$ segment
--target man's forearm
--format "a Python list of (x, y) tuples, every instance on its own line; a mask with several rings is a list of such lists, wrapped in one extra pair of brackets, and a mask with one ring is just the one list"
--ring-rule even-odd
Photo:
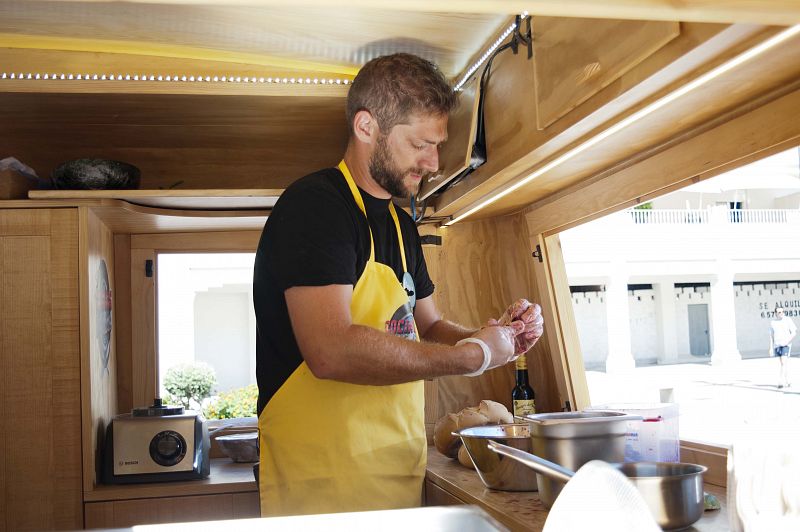
[(466, 328), (448, 320), (440, 319), (431, 325), (423, 338), (428, 342), (433, 342), (448, 345), (453, 345), (461, 339), (474, 335), (476, 330)]
[[(396, 384), (440, 376), (469, 373), (480, 367), (483, 359), (483, 353), (480, 347), (472, 343), (456, 347), (439, 343), (415, 342), (364, 326), (352, 325), (331, 339), (323, 348), (326, 352), (321, 356), (306, 357), (310, 370), (319, 378), (330, 379), (358, 384), (385, 385)], [(449, 337), (459, 336), (453, 343), (469, 335), (467, 329), (444, 326), (441, 330)], [(321, 361), (316, 363), (308, 362), (314, 360)]]

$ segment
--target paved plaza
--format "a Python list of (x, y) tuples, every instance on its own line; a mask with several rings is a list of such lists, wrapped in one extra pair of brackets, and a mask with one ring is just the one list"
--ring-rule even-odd
[(622, 402), (650, 402), (673, 401), (680, 405), (680, 438), (720, 445), (730, 445), (740, 438), (800, 438), (800, 360), (792, 356), (789, 364), (790, 387), (778, 389), (779, 361), (774, 358), (752, 358), (721, 365), (711, 365), (709, 361), (635, 368), (628, 373), (614, 375), (595, 371), (586, 371), (592, 405)]

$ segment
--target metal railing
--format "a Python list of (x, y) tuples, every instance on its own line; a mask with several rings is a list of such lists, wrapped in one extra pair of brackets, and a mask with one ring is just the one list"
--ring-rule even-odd
[(678, 224), (701, 223), (708, 223), (709, 219), (709, 210), (673, 209), (655, 209), (651, 210), (637, 209), (629, 209), (628, 211), (634, 223), (641, 224)]
[(697, 224), (720, 223), (767, 224), (800, 224), (800, 210), (796, 209), (732, 209), (728, 210), (718, 209), (654, 209), (650, 210), (640, 209), (628, 209), (627, 211), (633, 223), (640, 224)]
[(775, 209), (739, 209), (727, 212), (729, 221), (739, 223), (784, 224), (785, 223), (796, 222), (798, 218), (796, 210)]

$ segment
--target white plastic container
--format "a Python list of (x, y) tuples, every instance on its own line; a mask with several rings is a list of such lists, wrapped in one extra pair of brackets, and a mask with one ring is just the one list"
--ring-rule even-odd
[(643, 421), (629, 421), (626, 437), (624, 458), (626, 462), (641, 461), (680, 462), (679, 422), (679, 411), (677, 403), (612, 403), (603, 405), (594, 405), (584, 410), (614, 410), (642, 416)]

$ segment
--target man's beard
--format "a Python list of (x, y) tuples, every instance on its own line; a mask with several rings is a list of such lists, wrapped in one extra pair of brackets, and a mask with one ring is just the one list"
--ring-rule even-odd
[(369, 170), (372, 177), (381, 187), (395, 197), (408, 197), (417, 191), (412, 191), (407, 188), (404, 183), (404, 178), (406, 174), (413, 173), (422, 176), (425, 171), (418, 169), (410, 169), (403, 171), (398, 168), (389, 150), (387, 135), (380, 134), (377, 140), (376, 147), (369, 161)]

